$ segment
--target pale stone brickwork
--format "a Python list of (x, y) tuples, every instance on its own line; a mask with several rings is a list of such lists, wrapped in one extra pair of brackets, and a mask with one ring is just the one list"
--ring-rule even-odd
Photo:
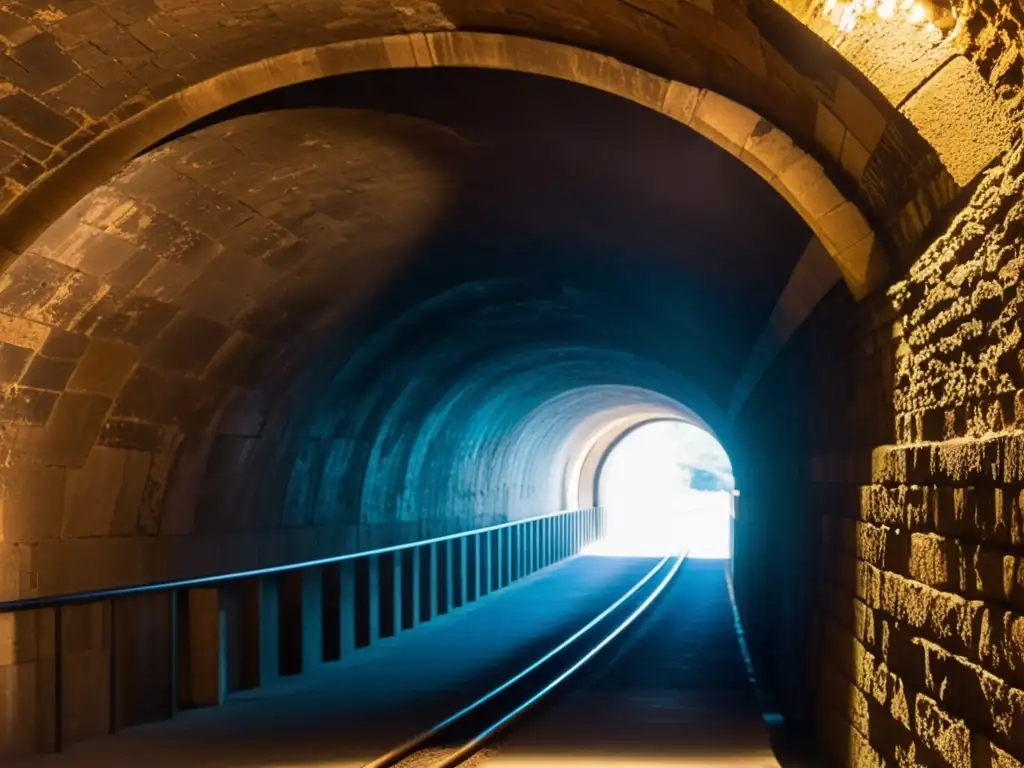
[[(431, 64), (425, 50), (402, 52), (371, 46), (327, 57), (293, 55), (293, 51), (390, 35), (469, 28), (543, 39), (597, 50), (658, 75), (716, 91), (755, 110), (821, 159), (901, 252), (911, 252), (936, 211), (995, 154), (1004, 130), (990, 93), (966, 74), (954, 101), (973, 105), (960, 113), (959, 136), (988, 138), (964, 160), (947, 147), (940, 147), (941, 162), (926, 142), (944, 136), (931, 128), (935, 99), (924, 99), (932, 74), (948, 60), (917, 51), (875, 72), (850, 53), (868, 78), (771, 1), (680, 3), (656, 9), (610, 0), (569, 7), (528, 0), (485, 6), (454, 1), (393, 4), (387, 2), (337, 3), (314, 0), (293, 3), (233, 2), (80, 2), (55, 5), (38, 2), (13, 4), (3, 12), (0, 34), (7, 51), (0, 61), (7, 83), (0, 104), (0, 159), (6, 171), (0, 206), (10, 206), (30, 192), (18, 222), (4, 222), (0, 242), (15, 252), (23, 250), (45, 224), (142, 147), (184, 121), (252, 88), (254, 79), (272, 88), (281, 75), (310, 78), (332, 71)], [(918, 91), (924, 105), (897, 111), (903, 99), (887, 87), (902, 76), (903, 92)], [(793, 10), (815, 28), (817, 16), (799, 6)], [(59, 168), (53, 182), (34, 189), (33, 183)], [(274, 57), (293, 57), (293, 64), (256, 64)], [(232, 78), (210, 79), (236, 69)]]
[(821, 352), (829, 367), (818, 378), (819, 385), (832, 388), (819, 404), (834, 415), (820, 414), (812, 471), (812, 516), (820, 519), (822, 581), (816, 602), (821, 644), (821, 731), (837, 760), (854, 765), (1017, 766), (1024, 760), (1024, 446), (1021, 436), (1021, 340), (1019, 298), (1021, 235), (1019, 230), (1024, 148), (1019, 143), (983, 180), (961, 213), (888, 295), (864, 307), (839, 364), (834, 353)]

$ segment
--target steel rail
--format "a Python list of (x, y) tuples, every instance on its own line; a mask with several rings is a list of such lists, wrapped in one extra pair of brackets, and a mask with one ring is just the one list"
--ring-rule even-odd
[(537, 705), (556, 688), (580, 669), (643, 614), (664, 590), (672, 580), (684, 562), (687, 554), (680, 554), (672, 568), (666, 576), (646, 599), (621, 623), (590, 650), (526, 701), (466, 742), (456, 750), (433, 764), (430, 768), (453, 768), (464, 762), (475, 754), (489, 741)]
[(549, 683), (540, 693), (535, 695), (458, 750), (456, 754), (463, 755), (455, 762), (448, 762), (449, 758), (430, 767), (438, 768), (457, 765), (479, 749), (478, 745), (489, 739), (495, 730), (521, 713), (581, 666), (637, 618), (661, 592), (679, 569), (688, 554), (687, 550), (665, 556), (626, 592), (585, 625), (535, 661), (506, 681), (452, 715), (426, 729), (362, 766), (362, 768), (391, 768), (423, 748), (431, 741), (466, 717), (546, 664), (586, 635), (633, 596), (674, 558), (677, 558), (668, 575), (635, 611), (593, 649), (572, 665), (569, 671), (559, 675), (553, 683)]

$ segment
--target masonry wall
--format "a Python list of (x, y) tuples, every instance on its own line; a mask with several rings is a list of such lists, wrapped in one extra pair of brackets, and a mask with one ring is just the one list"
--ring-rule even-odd
[[(830, 296), (769, 374), (743, 420), (748, 431), (776, 427), (779, 446), (806, 444), (806, 453), (794, 462), (794, 449), (764, 453), (744, 492), (742, 511), (777, 515), (746, 539), (759, 570), (772, 607), (759, 610), (755, 586), (747, 586), (746, 614), (755, 634), (755, 657), (774, 691), (786, 690), (778, 674), (806, 631), (816, 670), (802, 670), (818, 698), (803, 705), (814, 716), (826, 751), (838, 765), (1011, 766), (1024, 760), (1024, 433), (1020, 281), (1024, 211), (1024, 145), (1019, 143), (990, 171), (946, 230), (891, 289), (856, 307), (839, 291)], [(803, 614), (788, 618), (777, 594), (794, 585), (792, 544), (807, 524), (820, 527), (795, 558), (806, 563), (803, 580), (814, 585)], [(805, 402), (807, 419), (783, 422), (793, 400)], [(784, 496), (777, 491), (784, 478), (808, 478)]]

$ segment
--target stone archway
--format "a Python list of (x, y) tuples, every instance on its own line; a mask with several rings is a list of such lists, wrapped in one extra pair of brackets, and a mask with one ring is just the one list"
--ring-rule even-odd
[(15, 253), (26, 247), (53, 220), (141, 151), (195, 120), (249, 97), (275, 89), (318, 78), (384, 68), (433, 67), (477, 67), (503, 69), (558, 78), (610, 92), (648, 107), (691, 127), (744, 162), (776, 189), (808, 223), (839, 267), (852, 293), (859, 299), (877, 285), (886, 268), (882, 248), (864, 215), (830, 180), (823, 167), (788, 136), (755, 112), (717, 93), (658, 76), (606, 56), (563, 45), (510, 36), (468, 32), (450, 32), (387, 37), (302, 50), (227, 72), (180, 92), (106, 132), (23, 195), (4, 217), (0, 238)]

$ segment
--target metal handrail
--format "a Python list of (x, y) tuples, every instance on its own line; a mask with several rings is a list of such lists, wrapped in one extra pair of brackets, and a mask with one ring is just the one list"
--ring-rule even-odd
[(63, 609), (68, 606), (109, 602), (110, 635), (108, 680), (109, 706), (109, 733), (117, 731), (117, 676), (116, 609), (119, 599), (152, 594), (169, 594), (168, 605), (171, 639), (167, 661), (171, 689), (168, 704), (168, 716), (173, 717), (177, 710), (177, 645), (174, 639), (177, 625), (177, 604), (179, 592), (200, 587), (209, 587), (254, 578), (314, 568), (448, 542), (550, 519), (600, 511), (600, 506), (580, 509), (565, 510), (451, 534), (396, 545), (289, 564), (186, 579), (168, 580), (146, 584), (0, 602), (0, 614), (5, 614), (48, 609), (53, 612), (53, 658), (54, 696), (53, 700), (54, 726), (53, 742), (55, 751), (61, 752), (63, 748)]
[(147, 584), (71, 593), (49, 597), (29, 598), (11, 601), (0, 601), (0, 614), (43, 609), (97, 602), (119, 598), (216, 585), (220, 583), (270, 575), (311, 568), (420, 547), (525, 524), (551, 518), (599, 509), (598, 507), (565, 510), (413, 542), (295, 563), (187, 579), (152, 582)]

